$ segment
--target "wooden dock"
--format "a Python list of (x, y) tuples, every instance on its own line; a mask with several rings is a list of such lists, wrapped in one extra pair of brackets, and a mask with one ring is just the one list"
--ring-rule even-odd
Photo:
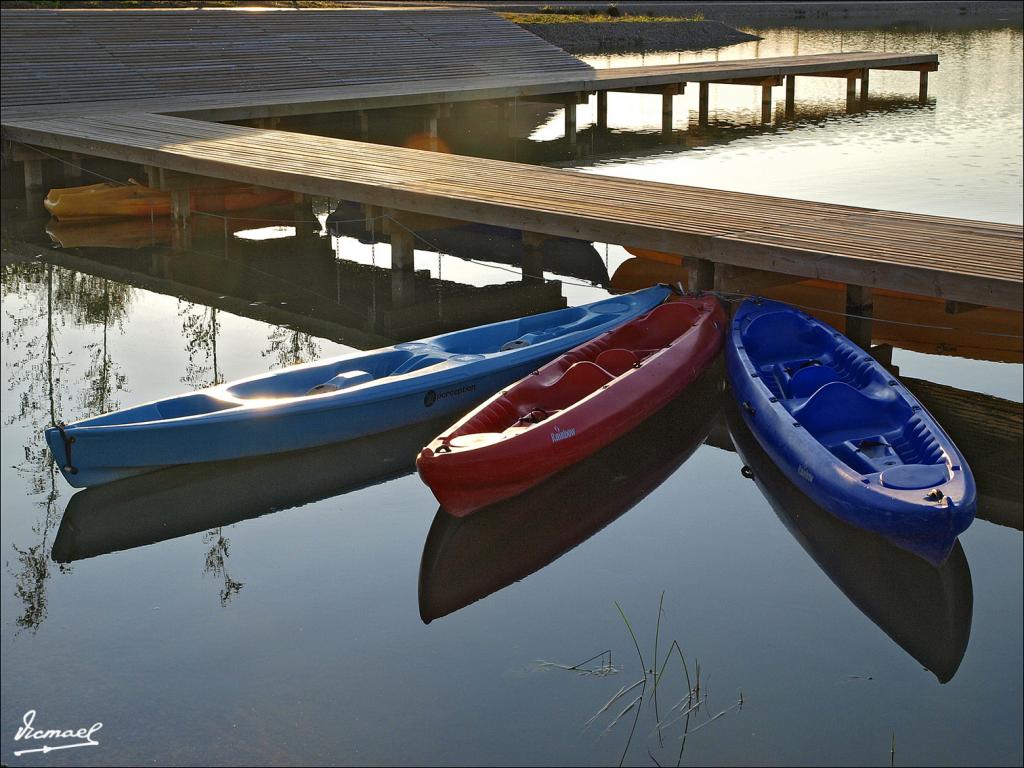
[[(845, 78), (849, 106), (866, 97), (871, 68), (920, 72), (920, 97), (926, 95), (927, 75), (939, 66), (935, 54), (847, 53), (597, 71), (486, 10), (409, 8), (385, 10), (292, 11), (3, 11), (2, 132), (25, 163), (27, 188), (39, 183), (42, 158), (31, 150), (110, 158), (145, 165), (158, 180), (177, 172), (176, 209), (186, 218), (189, 178), (212, 177), (359, 202), (390, 215), (393, 267), (411, 271), (414, 231), (429, 216), (517, 228), (533, 238), (551, 235), (637, 246), (691, 257), (693, 286), (726, 288), (726, 266), (851, 284), (847, 305), (853, 314), (869, 314), (871, 286), (944, 298), (961, 306), (985, 305), (1022, 310), (1022, 227), (623, 179), (271, 130), (275, 118), (287, 115), (421, 105), (439, 109), (449, 102), (522, 98), (564, 103), (567, 140), (575, 138), (575, 105), (597, 92), (597, 125), (607, 124), (607, 92), (626, 89), (661, 95), (664, 126), (672, 126), (672, 99), (689, 83), (699, 84), (700, 122), (706, 122), (710, 84), (756, 86), (762, 90), (762, 120), (771, 109), (773, 88), (786, 85), (786, 112), (791, 112), (798, 76)], [(259, 119), (264, 128), (219, 124), (210, 119)], [(428, 127), (436, 135), (436, 111)]]
[(850, 106), (867, 98), (870, 70), (912, 70), (920, 73), (919, 98), (926, 96), (928, 73), (939, 67), (936, 54), (856, 52), (598, 70), (487, 10), (466, 8), (357, 9), (254, 12), (227, 9), (74, 11), (40, 10), (0, 12), (3, 27), (0, 102), (7, 118), (145, 111), (217, 121), (263, 120), (302, 115), (478, 101), (559, 97), (567, 106), (567, 126), (574, 126), (575, 105), (587, 94), (598, 93), (598, 124), (606, 124), (607, 92), (644, 90), (662, 95), (670, 122), (672, 96), (682, 93), (687, 82), (699, 84), (701, 123), (706, 123), (710, 84), (760, 86), (763, 106), (771, 104), (771, 88), (786, 85), (786, 110), (793, 110), (797, 76), (844, 78)]
[(398, 212), (414, 212), (452, 219), (512, 227), (536, 233), (623, 244), (680, 254), (716, 263), (941, 297), (949, 300), (1021, 310), (1022, 230), (1020, 226), (886, 211), (619, 178), (498, 161), (148, 114), (110, 115), (13, 122), (3, 128), (10, 139), (26, 144), (122, 160), (181, 172), (291, 190), (304, 194), (352, 200)]

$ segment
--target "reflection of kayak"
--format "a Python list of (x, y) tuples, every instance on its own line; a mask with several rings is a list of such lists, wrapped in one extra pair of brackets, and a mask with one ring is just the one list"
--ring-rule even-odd
[[(104, 183), (68, 188), (50, 189), (44, 201), (44, 206), (55, 217), (62, 220), (116, 217), (168, 216), (171, 212), (171, 193), (133, 182), (125, 185)], [(263, 206), (290, 200), (293, 196), (291, 192), (248, 186), (225, 186), (227, 187), (191, 189), (190, 207), (193, 212), (228, 212)]]
[[(875, 288), (873, 292), (873, 341), (924, 353), (954, 355), (976, 359), (1019, 363), (1024, 361), (1024, 315), (1017, 311), (982, 306), (953, 314), (947, 312), (945, 300)], [(767, 287), (757, 292), (765, 297), (799, 306), (843, 333), (846, 328), (846, 305), (845, 286), (834, 282), (819, 280), (800, 280), (789, 284)], [(681, 280), (687, 286), (686, 268), (634, 257), (623, 262), (611, 277), (611, 289), (617, 292), (628, 292), (658, 282), (673, 284)]]
[(791, 306), (767, 300), (747, 300), (736, 310), (726, 347), (728, 374), (736, 398), (743, 406), (743, 418), (785, 475), (820, 505), (847, 522), (905, 542), (916, 551), (923, 546), (941, 560), (973, 520), (976, 501), (974, 479), (959, 450), (918, 400), (874, 359), (836, 331)]
[(420, 571), (419, 600), (421, 619), (427, 623), (460, 609), (536, 572), (611, 523), (661, 485), (702, 444), (721, 407), (723, 381), (721, 366), (715, 364), (685, 392), (628, 434), (586, 459), (520, 495), (460, 519), (439, 508), (425, 542)]
[(949, 557), (937, 568), (919, 557), (897, 547), (879, 535), (850, 526), (819, 507), (783, 475), (744, 424), (737, 407), (727, 402), (725, 408), (733, 442), (742, 461), (751, 469), (753, 478), (781, 521), (826, 574), (859, 609), (917, 661), (934, 673), (941, 683), (949, 681), (957, 671), (967, 647), (972, 622), (973, 592), (970, 568), (960, 543), (956, 542)]
[(569, 351), (479, 406), (423, 449), (416, 462), (420, 474), (447, 512), (461, 517), (494, 502), (515, 495), (598, 450), (630, 430), (692, 383), (720, 352), (727, 321), (721, 304), (713, 297), (679, 299), (660, 305), (650, 312)]
[(657, 287), (580, 306), (472, 328), (411, 342), (292, 367), (121, 410), (45, 431), (50, 451), (68, 482), (77, 487), (96, 485), (167, 466), (239, 458), (297, 450), (357, 438), (468, 409), (493, 392), (565, 351), (653, 308), (669, 294), (667, 287)]
[(83, 247), (129, 249), (143, 248), (155, 244), (167, 244), (172, 238), (172, 223), (168, 218), (164, 217), (153, 221), (136, 219), (59, 220), (51, 219), (46, 227), (46, 232), (54, 242), (62, 248), (79, 248)]
[(174, 467), (85, 490), (70, 497), (52, 549), (52, 558), (58, 562), (68, 562), (155, 543), (318, 501), (412, 472), (417, 449), (448, 421), (446, 417), (405, 428), (343, 443), (274, 456)]

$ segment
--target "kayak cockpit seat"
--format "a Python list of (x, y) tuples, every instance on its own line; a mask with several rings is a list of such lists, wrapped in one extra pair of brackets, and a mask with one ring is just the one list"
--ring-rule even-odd
[(527, 427), (545, 420), (559, 412), (556, 410), (548, 410), (540, 408), (533, 408), (527, 413), (520, 417), (514, 422), (513, 427)]
[(414, 355), (398, 365), (389, 375), (395, 376), (423, 369), (425, 367), (439, 363), (445, 362), (449, 359), (449, 355), (437, 351), (424, 354)]
[(613, 380), (614, 376), (593, 362), (581, 361), (570, 366), (561, 377), (538, 393), (538, 403), (537, 407), (549, 412), (566, 408), (588, 396)]
[(371, 381), (375, 378), (368, 371), (358, 370), (341, 371), (330, 379), (309, 389), (306, 394), (311, 395), (321, 394), (338, 391)]
[(635, 353), (629, 350), (620, 348), (608, 349), (600, 353), (595, 360), (596, 365), (616, 377), (639, 365), (639, 359)]
[(788, 384), (789, 395), (793, 398), (806, 398), (811, 396), (823, 386), (840, 380), (839, 374), (832, 367), (819, 364), (813, 364), (798, 369), (791, 374)]
[(865, 475), (881, 472), (903, 464), (902, 460), (893, 446), (884, 435), (873, 435), (844, 441), (828, 447), (834, 455), (856, 471)]
[(701, 312), (689, 304), (670, 302), (659, 306), (652, 310), (645, 316), (611, 333), (608, 340), (611, 346), (633, 349), (638, 348), (664, 348), (680, 336), (699, 319)]
[(810, 433), (826, 444), (838, 442), (859, 440), (866, 437), (882, 435), (900, 430), (910, 413), (909, 407), (889, 392), (887, 397), (869, 397), (859, 390), (843, 382), (834, 381), (819, 387), (806, 402), (792, 411), (794, 418)]

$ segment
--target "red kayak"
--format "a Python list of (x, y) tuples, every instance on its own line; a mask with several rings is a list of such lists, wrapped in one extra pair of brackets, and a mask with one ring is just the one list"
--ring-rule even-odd
[(637, 426), (691, 384), (717, 356), (723, 345), (727, 320), (721, 304), (712, 296), (679, 298), (665, 303), (638, 318), (573, 349), (489, 399), (424, 448), (417, 458), (417, 470), (447, 512), (460, 518), (484, 507), (522, 492), (555, 473), (583, 459)]

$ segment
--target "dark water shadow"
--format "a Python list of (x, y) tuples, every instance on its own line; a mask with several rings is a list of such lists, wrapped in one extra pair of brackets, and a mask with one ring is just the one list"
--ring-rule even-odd
[(70, 498), (50, 553), (53, 560), (64, 563), (133, 548), (204, 531), (330, 498), (413, 472), (416, 452), (452, 421), (447, 417), (362, 439), (275, 456), (175, 467), (80, 491)]
[(973, 612), (973, 589), (970, 568), (960, 542), (956, 541), (948, 558), (938, 568), (918, 556), (894, 545), (879, 534), (858, 529), (832, 516), (806, 496), (779, 470), (743, 421), (731, 398), (724, 410), (737, 453), (750, 470), (757, 485), (785, 527), (846, 597), (904, 650), (935, 675), (941, 684), (950, 681), (958, 670), (969, 642)]
[(631, 432), (589, 458), (520, 495), (459, 519), (439, 508), (425, 542), (419, 577), (419, 604), (422, 621), (428, 623), (478, 601), (543, 568), (623, 515), (664, 482), (705, 440), (721, 406), (724, 384), (722, 368), (717, 364), (678, 397)]

